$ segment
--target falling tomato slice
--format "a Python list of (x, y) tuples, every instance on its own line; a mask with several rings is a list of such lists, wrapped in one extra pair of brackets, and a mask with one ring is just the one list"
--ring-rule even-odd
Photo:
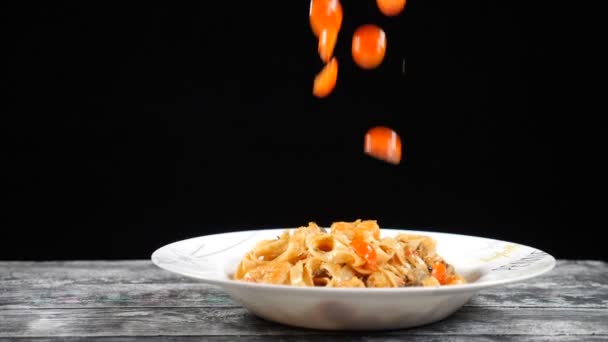
[(314, 80), (313, 89), (313, 95), (317, 97), (322, 98), (328, 96), (332, 92), (335, 87), (337, 79), (338, 69), (338, 63), (336, 57), (333, 57), (323, 68), (316, 76)]
[(402, 12), (406, 4), (406, 0), (376, 0), (379, 10), (386, 16), (396, 16)]
[(324, 29), (332, 29), (338, 32), (341, 27), (343, 16), (343, 12), (341, 4), (338, 0), (311, 0), (309, 14), (310, 24), (315, 36), (319, 37)]
[(356, 64), (363, 69), (371, 69), (375, 68), (381, 64), (384, 58), (386, 50), (386, 36), (383, 30), (378, 26), (371, 24), (367, 24), (359, 27), (354, 33), (352, 43), (352, 56)]
[(322, 31), (319, 37), (318, 51), (321, 58), (324, 62), (328, 62), (331, 58), (337, 41), (338, 31), (332, 28), (326, 28), (322, 30)]
[(366, 134), (364, 141), (364, 152), (372, 157), (395, 165), (400, 163), (402, 151), (401, 140), (398, 134), (390, 128), (379, 126), (370, 129)]

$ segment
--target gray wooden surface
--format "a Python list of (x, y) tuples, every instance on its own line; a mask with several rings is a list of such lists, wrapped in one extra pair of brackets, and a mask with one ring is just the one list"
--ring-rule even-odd
[(160, 269), (148, 261), (6, 262), (0, 261), (0, 341), (19, 339), (40, 341), (61, 340), (65, 341), (78, 340), (88, 337), (96, 341), (231, 341), (235, 340), (262, 341), (318, 341), (342, 339), (352, 341), (524, 341), (608, 341), (608, 263), (597, 261), (560, 261), (554, 270), (542, 277), (481, 292), (460, 310), (446, 320), (420, 328), (382, 332), (327, 332), (293, 328), (261, 320), (236, 304), (219, 289)]

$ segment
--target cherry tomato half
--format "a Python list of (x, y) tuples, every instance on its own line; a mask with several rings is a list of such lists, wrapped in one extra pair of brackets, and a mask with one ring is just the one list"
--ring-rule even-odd
[(311, 0), (310, 4), (309, 17), (311, 27), (315, 36), (319, 37), (324, 29), (333, 29), (339, 31), (341, 27), (343, 16), (343, 12), (341, 4), (338, 0)]
[(375, 269), (377, 265), (377, 255), (373, 247), (362, 239), (354, 239), (351, 243), (351, 245), (357, 254), (358, 255), (366, 260), (367, 264), (365, 265), (371, 269)]
[(387, 16), (396, 16), (402, 12), (406, 4), (406, 0), (376, 0), (378, 8), (379, 8), (380, 12)]
[(375, 68), (381, 64), (385, 55), (387, 42), (385, 32), (379, 27), (372, 24), (367, 24), (359, 27), (354, 33), (352, 43), (352, 56), (356, 64), (363, 69), (371, 69)]
[(447, 272), (445, 264), (439, 261), (437, 261), (433, 263), (431, 275), (436, 278), (441, 285), (444, 285), (446, 282), (446, 272)]
[(399, 164), (401, 160), (402, 147), (399, 135), (391, 129), (387, 127), (378, 126), (370, 129), (365, 135), (364, 144), (364, 152), (369, 155), (377, 159), (379, 159), (392, 164)]
[(330, 28), (325, 28), (327, 29), (323, 29), (319, 37), (318, 51), (321, 58), (324, 62), (328, 62), (331, 58), (333, 56), (333, 52), (337, 41), (338, 31)]
[(332, 92), (335, 87), (337, 80), (338, 68), (338, 64), (337, 60), (334, 56), (323, 68), (316, 76), (314, 80), (313, 89), (313, 95), (317, 97), (322, 98), (328, 96)]

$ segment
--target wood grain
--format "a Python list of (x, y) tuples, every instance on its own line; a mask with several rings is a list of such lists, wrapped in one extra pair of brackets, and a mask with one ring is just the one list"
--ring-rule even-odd
[[(81, 262), (8, 263), (0, 261), (0, 309), (29, 308), (132, 307), (232, 307), (236, 305), (221, 289), (204, 284), (192, 278), (181, 277), (158, 268), (149, 261), (126, 261), (96, 262), (87, 261)], [(577, 308), (608, 308), (608, 264), (596, 261), (559, 261), (555, 269), (546, 275), (528, 281), (490, 289), (482, 291), (469, 302), (466, 306), (486, 307), (491, 306)]]
[[(406, 334), (399, 336), (388, 336), (384, 334), (372, 335), (365, 335), (349, 333), (339, 334), (340, 335), (314, 334), (303, 336), (285, 335), (279, 336), (269, 335), (210, 336), (206, 335), (194, 336), (146, 336), (90, 337), (84, 339), (99, 342), (172, 342), (199, 342), (203, 341), (218, 342), (231, 342), (235, 341), (256, 342), (300, 342), (311, 341), (316, 342), (337, 341), (370, 342), (464, 342), (491, 342), (495, 341), (518, 342), (585, 342), (608, 341), (608, 336), (588, 335), (554, 335), (550, 336), (532, 335), (478, 335), (474, 336), (456, 335), (445, 335), (437, 336)], [(25, 338), (0, 338), (0, 342), (8, 342), (24, 340), (39, 342), (66, 341), (82, 341), (83, 337), (58, 337), (54, 338), (44, 337), (29, 337)]]
[(600, 261), (560, 261), (552, 272), (532, 280), (483, 291), (476, 296), (462, 309), (447, 319), (432, 325), (407, 330), (367, 333), (338, 333), (292, 328), (259, 319), (232, 301), (221, 289), (159, 269), (148, 261), (10, 262), (0, 262), (0, 338), (34, 338), (38, 341), (91, 337), (98, 341), (135, 341), (139, 338), (150, 337), (154, 340), (185, 341), (201, 340), (230, 341), (238, 337), (246, 341), (317, 341), (338, 337), (353, 341), (398, 341), (407, 336), (407, 341), (492, 341), (496, 340), (517, 341), (608, 341), (608, 264)]
[[(180, 335), (234, 336), (239, 335), (308, 335), (316, 331), (280, 325), (257, 318), (243, 308), (90, 308), (82, 309), (7, 310), (2, 315), (2, 326), (0, 326), (0, 337), (17, 336), (29, 337), (44, 336), (135, 336)], [(509, 309), (492, 308), (484, 309), (468, 307), (464, 308), (445, 320), (429, 326), (405, 330), (408, 334), (441, 335), (504, 335), (532, 333), (545, 336), (560, 335), (578, 335), (585, 334), (608, 335), (608, 314), (607, 310), (589, 309), (575, 310), (523, 308)], [(383, 336), (403, 336), (404, 331), (382, 333)]]

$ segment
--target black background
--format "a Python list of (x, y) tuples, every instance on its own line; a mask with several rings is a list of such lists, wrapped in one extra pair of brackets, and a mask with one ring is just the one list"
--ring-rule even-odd
[[(588, 206), (584, 214), (574, 214), (574, 206), (586, 198), (575, 191), (599, 184), (588, 181), (604, 174), (588, 164), (586, 158), (601, 159), (604, 153), (593, 140), (601, 133), (591, 133), (596, 125), (583, 118), (585, 99), (587, 61), (580, 26), (585, 20), (550, 2), (410, 0), (402, 16), (383, 18), (373, 1), (343, 1), (344, 21), (335, 52), (340, 66), (337, 88), (328, 99), (312, 97), (312, 79), (322, 66), (308, 21), (308, 1), (293, 1), (138, 4), (77, 3), (4, 8), (3, 21), (7, 22), (5, 95), (2, 129), (5, 142), (3, 228), (1, 259), (90, 259), (147, 258), (156, 248), (179, 239), (223, 231), (305, 225), (309, 220), (325, 225), (338, 220), (377, 219), (381, 226), (423, 229), (485, 236), (533, 245), (561, 258), (603, 258), (602, 241), (596, 237), (601, 222), (583, 223), (582, 218), (603, 208)], [(350, 55), (351, 36), (357, 25), (374, 22), (384, 28), (388, 41), (387, 57), (379, 68), (368, 72), (357, 68)], [(387, 125), (399, 133), (404, 143), (404, 161), (397, 167), (368, 157), (362, 153), (364, 132), (374, 125)]]

